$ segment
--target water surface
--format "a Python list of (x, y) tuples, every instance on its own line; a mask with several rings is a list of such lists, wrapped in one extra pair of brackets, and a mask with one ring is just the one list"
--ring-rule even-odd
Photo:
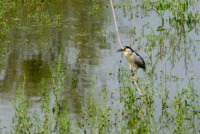
[[(18, 10), (14, 8), (7, 11), (7, 17), (9, 30), (1, 40), (1, 50), (2, 54), (1, 58), (0, 91), (0, 115), (1, 123), (4, 127), (3, 132), (11, 130), (12, 118), (15, 112), (11, 102), (14, 93), (17, 89), (20, 79), (26, 78), (25, 91), (29, 99), (32, 99), (32, 106), (29, 111), (30, 114), (35, 110), (41, 111), (41, 102), (40, 104), (41, 92), (37, 89), (41, 87), (41, 81), (44, 80), (50, 89), (52, 87), (50, 65), (55, 69), (59, 59), (61, 53), (62, 68), (66, 71), (69, 66), (69, 72), (64, 82), (64, 90), (60, 97), (63, 102), (66, 98), (68, 101), (70, 116), (76, 116), (81, 118), (81, 105), (80, 100), (84, 103), (85, 95), (90, 95), (91, 79), (94, 81), (94, 96), (95, 100), (100, 99), (102, 88), (106, 88), (108, 96), (108, 104), (113, 104), (118, 109), (122, 109), (119, 98), (120, 96), (118, 90), (121, 84), (118, 78), (118, 71), (121, 67), (128, 68), (129, 66), (124, 56), (115, 51), (120, 48), (118, 41), (109, 1), (101, 1), (97, 2), (68, 0), (68, 1), (55, 0), (45, 5), (35, 5), (28, 8), (26, 4), (18, 4)], [(147, 72), (150, 72), (149, 80), (153, 77), (155, 88), (160, 84), (162, 72), (169, 76), (165, 83), (165, 87), (170, 89), (169, 97), (172, 98), (176, 95), (177, 83), (180, 89), (188, 85), (187, 80), (193, 77), (192, 83), (194, 88), (198, 88), (200, 60), (199, 59), (199, 24), (180, 24), (175, 26), (171, 24), (168, 19), (170, 12), (166, 11), (164, 14), (164, 24), (157, 12), (152, 10), (147, 12), (142, 8), (135, 6), (131, 10), (129, 5), (122, 7), (115, 6), (115, 10), (121, 39), (124, 46), (130, 44), (144, 59), (147, 65)], [(161, 102), (158, 96), (155, 94), (155, 100), (156, 110), (155, 117), (157, 121), (161, 113)], [(152, 52), (152, 56), (146, 51), (152, 43), (154, 39), (156, 45)], [(138, 77), (144, 77), (144, 72), (138, 69)], [(127, 1), (114, 1), (120, 5), (127, 4)], [(114, 100), (110, 98), (110, 93), (114, 93)], [(199, 8), (197, 7), (189, 10), (194, 12)], [(160, 43), (155, 37), (161, 38)], [(72, 77), (77, 81), (73, 82)], [(77, 121), (73, 121), (74, 126)]]

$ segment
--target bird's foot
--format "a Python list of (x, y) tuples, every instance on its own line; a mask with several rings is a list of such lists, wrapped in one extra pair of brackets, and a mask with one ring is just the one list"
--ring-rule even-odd
[(132, 77), (133, 81), (137, 81), (137, 78), (134, 76)]
[(131, 76), (136, 76), (137, 70), (132, 71), (134, 70), (132, 68), (131, 71)]
[(136, 72), (131, 69), (131, 76), (134, 82), (135, 81), (137, 80), (136, 75), (134, 72)]
[(130, 73), (134, 72), (132, 68), (130, 71), (132, 72)]
[(135, 75), (135, 73), (133, 72), (131, 72), (131, 76), (134, 77)]

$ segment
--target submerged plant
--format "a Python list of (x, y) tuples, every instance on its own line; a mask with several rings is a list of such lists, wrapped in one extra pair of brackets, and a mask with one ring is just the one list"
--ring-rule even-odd
[[(37, 112), (40, 112), (36, 110), (32, 113), (28, 115), (28, 111), (31, 106), (31, 98), (29, 103), (27, 103), (27, 97), (26, 93), (24, 89), (26, 82), (26, 78), (24, 75), (24, 80), (22, 85), (22, 87), (20, 82), (19, 80), (19, 85), (17, 91), (16, 89), (15, 98), (12, 103), (14, 108), (15, 108), (15, 115), (13, 118), (13, 122), (14, 122), (12, 131), (10, 132), (19, 133), (27, 133), (31, 132), (36, 133), (52, 133), (56, 131), (56, 132), (63, 133), (70, 133), (70, 126), (72, 118), (69, 118), (68, 105), (66, 100), (63, 105), (61, 104), (60, 97), (64, 87), (63, 86), (63, 81), (66, 76), (68, 72), (68, 68), (65, 72), (62, 71), (61, 66), (61, 57), (62, 51), (59, 58), (56, 72), (54, 72), (52, 67), (50, 67), (51, 72), (53, 88), (50, 88), (46, 85), (44, 80), (41, 81), (42, 88), (41, 86), (40, 90), (42, 94), (40, 101), (41, 103), (41, 108), (43, 117)], [(54, 98), (54, 101), (53, 106), (50, 102), (52, 97)], [(53, 96), (50, 95), (53, 91)]]

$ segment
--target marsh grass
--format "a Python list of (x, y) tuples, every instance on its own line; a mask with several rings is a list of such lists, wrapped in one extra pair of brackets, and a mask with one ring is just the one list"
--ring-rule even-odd
[[(61, 94), (64, 88), (63, 84), (63, 80), (66, 76), (68, 72), (68, 68), (65, 72), (61, 68), (61, 54), (60, 54), (57, 66), (57, 70), (53, 70), (53, 69), (50, 65), (51, 75), (53, 87), (50, 88), (46, 85), (44, 80), (41, 81), (41, 83), (42, 87), (39, 89), (42, 95), (41, 94), (41, 98), (39, 101), (41, 102), (41, 106), (42, 114), (41, 114), (36, 110), (28, 114), (28, 111), (31, 106), (31, 101), (32, 99), (29, 100), (30, 102), (27, 103), (27, 94), (24, 89), (26, 77), (24, 75), (23, 85), (19, 80), (19, 85), (17, 90), (15, 94), (14, 100), (12, 102), (13, 106), (15, 109), (15, 114), (13, 118), (13, 128), (10, 133), (32, 133), (30, 132), (39, 133), (51, 133), (56, 132), (60, 133), (65, 132), (70, 132), (70, 126), (71, 118), (68, 117), (68, 106), (67, 101), (62, 104), (61, 105), (60, 98)], [(51, 103), (51, 97), (52, 99), (51, 93), (53, 93), (53, 97), (54, 101), (52, 105)], [(41, 115), (43, 116), (41, 119)]]
[[(68, 105), (67, 101), (61, 101), (61, 96), (63, 89), (64, 91), (63, 81), (67, 75), (68, 70), (63, 71), (61, 67), (61, 53), (56, 69), (53, 69), (50, 65), (52, 83), (54, 87), (50, 88), (46, 85), (44, 80), (40, 81), (42, 86), (39, 90), (42, 94), (40, 98), (42, 114), (41, 114), (36, 110), (30, 113), (28, 112), (32, 102), (30, 98), (27, 101), (27, 94), (24, 89), (26, 82), (26, 77), (24, 76), (23, 80), (19, 79), (19, 84), (12, 102), (13, 106), (15, 109), (15, 114), (13, 118), (12, 130), (8, 133), (192, 133), (196, 133), (200, 130), (198, 129), (200, 108), (198, 104), (199, 97), (197, 89), (194, 89), (192, 85), (192, 80), (188, 79), (188, 85), (184, 88), (180, 89), (177, 83), (177, 93), (171, 99), (169, 96), (170, 87), (164, 87), (166, 74), (162, 73), (160, 77), (160, 82), (157, 86), (146, 73), (144, 77), (136, 79), (144, 95), (145, 100), (144, 103), (138, 94), (134, 83), (130, 78), (130, 71), (122, 68), (119, 74), (121, 85), (120, 90), (116, 91), (120, 96), (120, 107), (117, 107), (113, 104), (108, 104), (108, 96), (106, 89), (102, 89), (102, 94), (99, 100), (95, 99), (94, 97), (93, 78), (91, 78), (91, 87), (90, 94), (86, 94), (85, 97), (84, 104), (81, 100), (82, 112), (82, 119), (75, 117), (69, 117)], [(77, 123), (76, 126), (72, 126), (71, 122), (75, 119)], [(155, 115), (157, 107), (160, 109), (161, 113)], [(155, 100), (162, 102), (158, 105)], [(50, 94), (53, 93), (53, 96)]]
[[(159, 35), (152, 29), (151, 33), (145, 35), (144, 32), (140, 35), (136, 35), (136, 27), (131, 28), (131, 32), (135, 42), (141, 44), (145, 38), (149, 41), (143, 46), (139, 45), (138, 49), (143, 49), (147, 53), (149, 70), (141, 77), (137, 77), (137, 82), (142, 91), (143, 96), (140, 96), (137, 91), (136, 86), (132, 80), (130, 75), (130, 71), (125, 68), (121, 67), (118, 73), (118, 78), (120, 82), (120, 88), (115, 91), (116, 94), (108, 94), (107, 89), (102, 89), (100, 99), (96, 99), (94, 95), (95, 90), (93, 86), (93, 78), (91, 78), (91, 83), (90, 92), (85, 94), (85, 99), (80, 101), (82, 110), (82, 119), (75, 116), (71, 117), (69, 112), (68, 101), (62, 98), (62, 94), (65, 89), (63, 82), (68, 74), (69, 68), (62, 70), (62, 52), (61, 47), (59, 58), (57, 64), (53, 66), (49, 64), (49, 68), (51, 73), (51, 86), (47, 85), (46, 79), (42, 79), (39, 91), (41, 95), (38, 101), (41, 106), (41, 111), (29, 111), (32, 106), (32, 99), (27, 97), (27, 91), (24, 89), (26, 84), (26, 73), (23, 78), (19, 78), (18, 87), (13, 93), (15, 98), (11, 100), (15, 111), (13, 118), (12, 130), (8, 133), (92, 133), (178, 133), (199, 133), (199, 116), (200, 110), (198, 89), (193, 87), (193, 78), (186, 79), (187, 86), (181, 89), (177, 81), (180, 77), (172, 76), (172, 74), (162, 70), (160, 74), (155, 74), (155, 68), (159, 61), (166, 56), (167, 52), (173, 52), (168, 58), (171, 62), (173, 68), (177, 58), (185, 57), (185, 65), (187, 69), (187, 60), (191, 60), (185, 48), (182, 54), (178, 55), (175, 52), (180, 50), (181, 47), (186, 47), (185, 44), (181, 45), (178, 41), (187, 36), (187, 33), (194, 29), (199, 20), (199, 15), (198, 11), (194, 13), (187, 10), (194, 4), (194, 1), (164, 1), (160, 0), (156, 2), (145, 0), (144, 3), (135, 5), (136, 10), (142, 9), (146, 15), (150, 11), (154, 11), (160, 16), (162, 23), (166, 22), (164, 14), (168, 10), (171, 15), (167, 17), (171, 28), (166, 30), (163, 23), (158, 29)], [(41, 1), (35, 0), (29, 1), (21, 0), (12, 2), (8, 1), (2, 4), (2, 11), (0, 15), (1, 22), (0, 35), (5, 35), (10, 29), (8, 21), (6, 17), (5, 12), (9, 10), (16, 11), (12, 20), (15, 25), (19, 18), (16, 17), (18, 6), (23, 7), (27, 13), (25, 15), (30, 23), (31, 17), (27, 14), (34, 14), (39, 28), (37, 32), (39, 38), (43, 27), (58, 26), (62, 26), (61, 21), (62, 17), (59, 13), (51, 18), (49, 14), (45, 9), (48, 5), (48, 1)], [(115, 5), (115, 9), (123, 7), (123, 13), (133, 18), (133, 13), (129, 13), (133, 7), (128, 0), (129, 5)], [(102, 8), (96, 2), (93, 6), (93, 15), (100, 17)], [(88, 34), (83, 30), (70, 38), (76, 41), (83, 36)], [(167, 80), (177, 82), (177, 87), (173, 89), (165, 83)], [(106, 25), (101, 31), (105, 40), (108, 30)], [(155, 55), (157, 60), (153, 63), (153, 51), (158, 48), (161, 50)], [(79, 82), (74, 75), (71, 76), (72, 86)], [(166, 49), (165, 40), (169, 39), (170, 48)], [(148, 23), (140, 29), (144, 31), (145, 27), (150, 28)], [(174, 95), (169, 96), (171, 90), (177, 91)], [(184, 31), (184, 25), (188, 26), (190, 30)], [(172, 33), (172, 28), (181, 29)], [(108, 102), (110, 99), (114, 101), (113, 103)], [(135, 11), (137, 17), (139, 11)], [(154, 82), (156, 78), (160, 82)], [(120, 97), (118, 98), (115, 96), (117, 93)], [(71, 124), (74, 120), (76, 124)], [(140, 98), (144, 97), (145, 101)], [(29, 10), (31, 8), (36, 10)]]

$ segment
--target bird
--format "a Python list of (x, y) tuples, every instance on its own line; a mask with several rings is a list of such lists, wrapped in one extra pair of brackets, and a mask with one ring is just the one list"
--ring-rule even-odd
[[(142, 57), (130, 47), (128, 46), (124, 46), (124, 48), (122, 49), (118, 49), (117, 52), (124, 52), (124, 54), (129, 63), (136, 68), (135, 72), (136, 70), (136, 73), (138, 68), (142, 68), (145, 72), (146, 69), (146, 66), (144, 61)], [(131, 72), (133, 72), (132, 70)]]

